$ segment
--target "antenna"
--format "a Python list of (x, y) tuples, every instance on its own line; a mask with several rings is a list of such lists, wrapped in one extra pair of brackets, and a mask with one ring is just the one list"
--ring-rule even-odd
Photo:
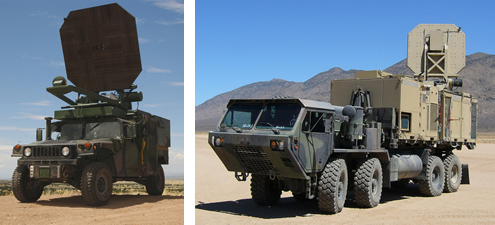
[(94, 92), (117, 90), (131, 89), (133, 83), (139, 75), (142, 70), (137, 32), (135, 18), (117, 3), (107, 5), (72, 11), (68, 15), (60, 29), (60, 33), (67, 75), (67, 78), (76, 86)]

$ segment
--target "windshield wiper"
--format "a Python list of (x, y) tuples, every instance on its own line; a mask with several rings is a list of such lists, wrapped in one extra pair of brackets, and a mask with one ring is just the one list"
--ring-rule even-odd
[(233, 129), (236, 133), (242, 133), (243, 132), (242, 129), (240, 129), (236, 127), (233, 127), (233, 126), (229, 128)]
[(271, 130), (273, 133), (278, 135), (279, 133), (280, 135), (280, 131), (277, 129), (276, 128), (276, 127), (269, 123), (265, 122), (258, 122), (258, 124), (265, 124), (269, 125), (272, 129)]
[(101, 124), (103, 123), (101, 122), (99, 122), (89, 130), (92, 131), (93, 130)]

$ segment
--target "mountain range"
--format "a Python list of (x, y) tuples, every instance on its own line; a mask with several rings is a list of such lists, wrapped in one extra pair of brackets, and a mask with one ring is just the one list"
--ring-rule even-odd
[[(356, 70), (344, 70), (338, 67), (335, 67), (329, 70), (319, 73), (304, 82), (296, 82), (279, 79), (258, 82), (246, 85), (225, 93), (216, 96), (197, 106), (195, 110), (196, 115), (195, 122), (196, 131), (207, 131), (214, 130), (226, 107), (226, 105), (230, 99), (252, 99), (282, 97), (286, 96), (323, 101), (330, 101), (330, 84), (332, 80), (353, 78)], [(455, 91), (459, 91), (469, 93), (478, 99), (478, 131), (483, 132), (495, 131), (495, 120), (493, 119), (495, 115), (495, 55), (480, 53), (477, 53), (466, 56), (466, 66), (459, 74), (459, 78), (463, 79), (463, 87), (456, 88)], [(407, 66), (406, 58), (384, 70), (395, 75), (414, 75)]]

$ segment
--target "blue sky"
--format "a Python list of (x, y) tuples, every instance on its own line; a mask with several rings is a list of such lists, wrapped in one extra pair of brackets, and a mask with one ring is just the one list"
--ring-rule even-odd
[(480, 52), (495, 54), (495, 20), (493, 16), (495, 1), (295, 1), (291, 0), (243, 1), (217, 0), (217, 1), (196, 1), (196, 67), (195, 106), (217, 95), (254, 82), (270, 80), (274, 78), (300, 82), (305, 81), (318, 73), (338, 66), (345, 70), (354, 69), (371, 70), (384, 69), (405, 58), (407, 53), (407, 34), (419, 23), (453, 23), (462, 28), (466, 35), (466, 54)]
[[(18, 143), (30, 143), (35, 141), (35, 129), (45, 127), (44, 116), (53, 116), (53, 112), (66, 104), (46, 91), (46, 87), (50, 86), (54, 77), (59, 76), (66, 77), (63, 54), (60, 41), (59, 30), (65, 17), (73, 10), (108, 4), (116, 1), (78, 1), (57, 0), (39, 1), (0, 1), (0, 29), (3, 33), (0, 37), (0, 94), (1, 98), (0, 123), (0, 179), (11, 179), (17, 158), (10, 158), (12, 146)], [(184, 5), (182, 0), (137, 0), (135, 1), (117, 1), (125, 9), (136, 17), (143, 71), (134, 83), (138, 85), (138, 90), (143, 92), (144, 98), (138, 108), (171, 120), (171, 134), (170, 165), (164, 166), (167, 177), (182, 177), (184, 173), (184, 33)]]

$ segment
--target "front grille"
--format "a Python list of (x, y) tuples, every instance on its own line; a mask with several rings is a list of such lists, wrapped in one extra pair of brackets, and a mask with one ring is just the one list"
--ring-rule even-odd
[(265, 151), (261, 147), (251, 146), (233, 146), (234, 151), (241, 161), (243, 166), (247, 169), (247, 172), (255, 174), (265, 175), (269, 175), (269, 170), (273, 169), (273, 165), (270, 160)]
[(38, 146), (34, 146), (36, 147), (31, 147), (32, 151), (32, 157), (43, 158), (57, 158), (62, 157), (61, 151), (62, 147), (63, 146), (44, 146), (42, 147)]

